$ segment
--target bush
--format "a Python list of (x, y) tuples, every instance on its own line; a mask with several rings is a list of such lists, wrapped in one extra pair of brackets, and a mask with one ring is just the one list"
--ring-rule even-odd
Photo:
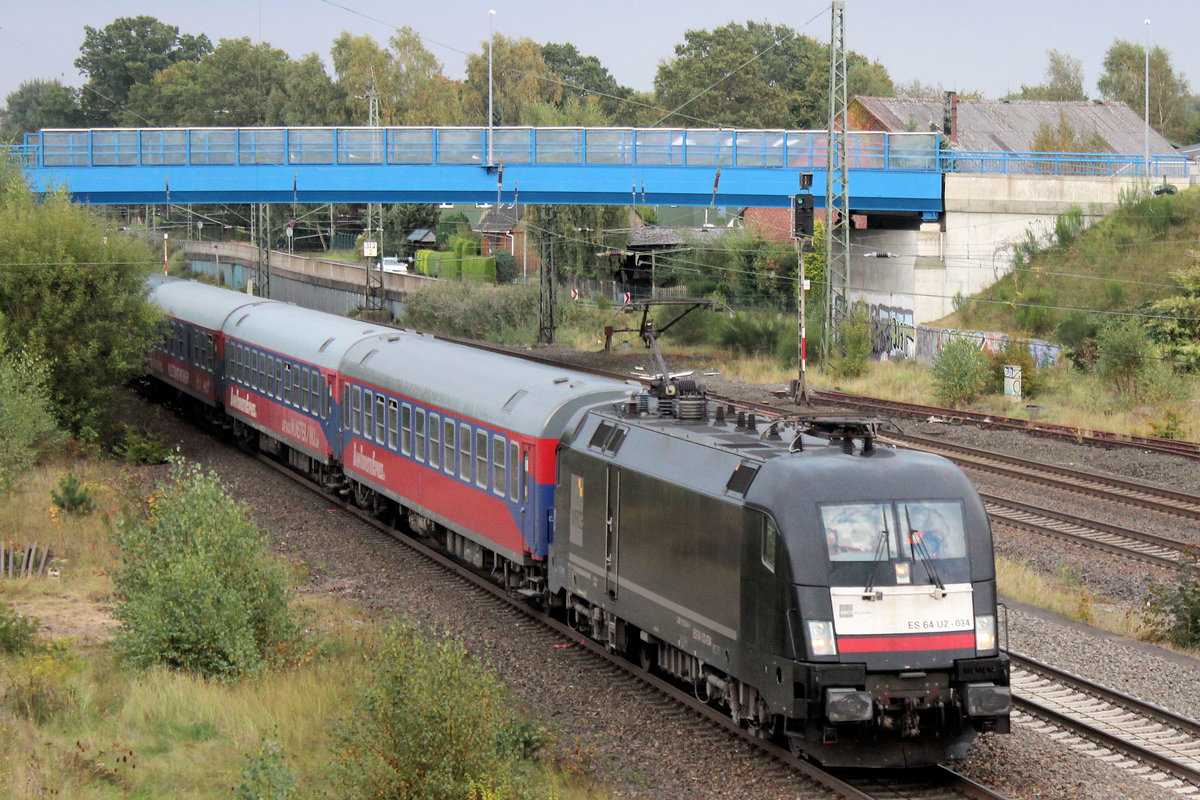
[(859, 377), (865, 373), (873, 346), (873, 323), (869, 309), (863, 302), (852, 304), (850, 311), (835, 325), (835, 335), (830, 352), (828, 368), (834, 376), (845, 378)]
[(1008, 338), (999, 350), (986, 356), (989, 362), (989, 378), (986, 390), (993, 393), (1004, 393), (1004, 370), (1006, 365), (1016, 365), (1021, 367), (1022, 381), (1022, 396), (1028, 398), (1036, 397), (1043, 388), (1041, 370), (1036, 368), (1033, 356), (1026, 341), (1020, 339)]
[(496, 341), (517, 332), (536, 332), (539, 303), (539, 287), (535, 284), (496, 287), (468, 282), (430, 284), (407, 301), (404, 324), (425, 330), (451, 335)]
[(38, 460), (55, 451), (65, 438), (53, 415), (53, 402), (47, 387), (47, 370), (39, 361), (27, 354), (0, 353), (0, 494), (12, 491), (23, 477)]
[(149, 510), (139, 519), (128, 513), (115, 534), (123, 565), (113, 578), (119, 599), (114, 616), (122, 623), (114, 635), (115, 648), (135, 666), (144, 667), (155, 664), (217, 678), (235, 678), (284, 662), (299, 629), (288, 606), (285, 570), (273, 559), (265, 534), (252, 523), (244, 506), (229, 498), (216, 475), (175, 458), (169, 484), (161, 486), (148, 502)]
[(986, 388), (989, 369), (987, 361), (979, 348), (977, 341), (969, 337), (954, 336), (935, 357), (932, 367), (933, 392), (939, 401), (950, 407), (971, 401)]
[(1152, 637), (1157, 641), (1166, 642), (1181, 648), (1192, 648), (1200, 645), (1200, 552), (1192, 547), (1181, 557), (1177, 581), (1174, 585), (1151, 583), (1146, 598), (1147, 623)]
[(278, 743), (265, 738), (257, 754), (247, 754), (242, 767), (242, 780), (234, 791), (234, 800), (288, 800), (296, 795), (297, 788), (294, 772), (285, 764), (286, 754)]
[(354, 711), (336, 731), (340, 744), (339, 783), (347, 796), (435, 800), (518, 795), (530, 796), (523, 775), (529, 765), (525, 758), (541, 747), (541, 740), (513, 715), (500, 683), (448, 636), (431, 637), (408, 625), (393, 628), (372, 658), (373, 678)]
[(32, 652), (35, 646), (35, 637), (40, 624), (36, 618), (27, 617), (17, 612), (10, 604), (0, 604), (0, 654), (11, 655), (20, 655)]
[(70, 706), (76, 694), (68, 679), (76, 669), (76, 661), (66, 644), (53, 644), (45, 647), (41, 651), (21, 658), (10, 664), (4, 675), (3, 696), (3, 707), (16, 715), (41, 725), (46, 723)]
[(125, 426), (122, 441), (113, 447), (113, 451), (115, 455), (126, 463), (134, 465), (148, 465), (165, 463), (171, 454), (171, 450), (159, 440), (153, 432), (147, 429), (135, 429), (129, 426)]
[(72, 516), (87, 516), (95, 510), (95, 503), (89, 490), (74, 476), (69, 474), (61, 477), (57, 490), (50, 490), (54, 506)]
[(1112, 385), (1118, 395), (1123, 396), (1136, 395), (1151, 363), (1157, 360), (1157, 353), (1146, 331), (1136, 319), (1129, 318), (1120, 321), (1112, 322), (1102, 328), (1096, 336), (1096, 371), (1100, 378)]
[(725, 320), (718, 330), (720, 344), (729, 349), (735, 354), (747, 357), (762, 356), (773, 356), (777, 350), (780, 340), (794, 330), (794, 323), (790, 326), (784, 318), (775, 314), (747, 312), (740, 312), (731, 320)]

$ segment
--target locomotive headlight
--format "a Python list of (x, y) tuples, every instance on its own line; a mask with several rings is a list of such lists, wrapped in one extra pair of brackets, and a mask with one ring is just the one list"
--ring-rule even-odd
[(996, 632), (996, 620), (994, 615), (976, 615), (975, 632), (977, 655), (993, 654), (996, 650), (997, 645)]
[(807, 622), (810, 648), (813, 656), (836, 656), (837, 652), (832, 621), (822, 620), (810, 620)]

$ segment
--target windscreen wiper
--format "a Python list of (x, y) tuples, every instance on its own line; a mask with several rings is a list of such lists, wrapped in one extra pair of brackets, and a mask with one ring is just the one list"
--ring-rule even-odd
[(933, 581), (943, 598), (947, 593), (945, 587), (938, 573), (933, 559), (921, 536), (917, 536), (918, 531), (913, 530), (907, 506), (905, 512), (905, 519), (909, 534), (909, 542), (913, 552), (917, 555), (926, 571), (928, 576)]
[(875, 550), (872, 569), (866, 586), (863, 591), (862, 599), (868, 601), (881, 600), (883, 596), (882, 591), (877, 591), (874, 587), (877, 571), (884, 555), (888, 553), (888, 531), (885, 529), (880, 531)]

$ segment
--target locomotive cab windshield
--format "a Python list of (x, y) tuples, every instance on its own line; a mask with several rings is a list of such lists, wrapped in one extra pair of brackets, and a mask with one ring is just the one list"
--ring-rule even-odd
[(821, 506), (821, 520), (829, 555), (831, 585), (867, 587), (929, 584), (937, 586), (971, 580), (962, 504), (956, 500), (907, 500), (905, 501), (825, 504)]

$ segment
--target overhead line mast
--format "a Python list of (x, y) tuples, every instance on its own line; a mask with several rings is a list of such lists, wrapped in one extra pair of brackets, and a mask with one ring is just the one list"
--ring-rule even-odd
[(848, 119), (847, 76), (845, 41), (845, 0), (832, 0), (831, 23), (828, 125), (825, 204), (826, 212), (825, 251), (826, 287), (825, 331), (822, 340), (822, 358), (828, 359), (836, 318), (848, 311), (849, 259), (849, 199), (845, 133)]

